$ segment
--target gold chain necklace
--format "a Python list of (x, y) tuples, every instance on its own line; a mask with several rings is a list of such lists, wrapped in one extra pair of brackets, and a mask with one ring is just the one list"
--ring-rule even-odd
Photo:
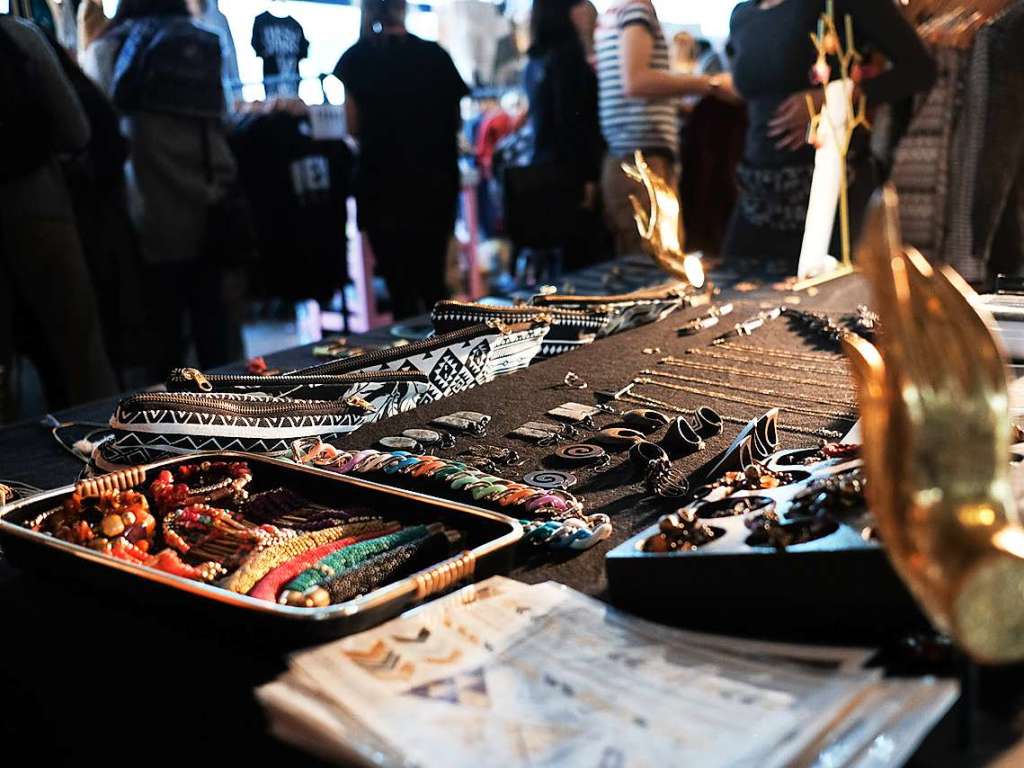
[(774, 381), (785, 382), (830, 389), (845, 389), (852, 393), (853, 385), (840, 382), (829, 382), (812, 379), (799, 378), (765, 371), (753, 372), (740, 368), (693, 361), (671, 356), (662, 359), (660, 363), (670, 366), (706, 371), (732, 374), (752, 378), (761, 378)]
[(847, 400), (814, 398), (801, 395), (797, 396), (771, 389), (758, 389), (731, 383), (715, 381), (696, 377), (686, 376), (646, 369), (641, 371), (639, 375), (661, 377), (695, 384), (720, 387), (741, 392), (769, 397), (793, 397), (805, 402), (828, 406), (835, 406), (856, 408), (856, 402)]
[(831, 363), (845, 362), (845, 358), (834, 353), (826, 352), (814, 352), (761, 347), (754, 345), (737, 344), (733, 342), (726, 342), (719, 345), (719, 348), (747, 354), (758, 354), (789, 359), (799, 359), (808, 362)]
[[(692, 415), (695, 411), (671, 403), (654, 398), (629, 392), (619, 395), (617, 401), (658, 408), (663, 410), (684, 415)], [(840, 440), (843, 435), (839, 432), (822, 428), (815, 429), (779, 424), (776, 429), (785, 432), (821, 438), (828, 440)], [(741, 426), (749, 425), (750, 419), (743, 419), (739, 417), (722, 415), (722, 418), (725, 422)]]
[(671, 384), (647, 378), (638, 377), (633, 381), (638, 384), (646, 384), (716, 399), (768, 409), (776, 407), (792, 413), (821, 417), (852, 422), (856, 421), (855, 415), (847, 412), (831, 412), (797, 406), (787, 405), (774, 406), (774, 405), (713, 391), (702, 390), (692, 387)]
[(687, 351), (688, 355), (702, 356), (734, 363), (743, 363), (779, 369), (826, 375), (848, 374), (848, 369), (844, 363), (829, 368), (795, 363), (784, 363), (761, 359), (740, 356), (727, 351), (718, 352), (704, 349), (692, 349)]

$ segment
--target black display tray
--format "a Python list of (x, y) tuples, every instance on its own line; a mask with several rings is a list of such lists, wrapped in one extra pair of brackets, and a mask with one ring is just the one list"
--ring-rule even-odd
[(69, 585), (68, 598), (84, 583), (101, 592), (100, 600), (131, 599), (147, 610), (167, 610), (180, 619), (195, 611), (227, 628), (265, 639), (305, 642), (342, 636), (374, 626), (431, 597), (470, 580), (507, 572), (513, 564), (514, 546), (524, 534), (519, 523), (506, 515), (404, 489), (391, 487), (321, 469), (239, 452), (212, 452), (169, 459), (124, 471), (139, 472), (150, 482), (160, 469), (207, 459), (247, 461), (255, 476), (248, 488), (252, 493), (284, 486), (319, 504), (365, 507), (403, 523), (438, 522), (463, 533), (464, 552), (433, 567), (344, 603), (318, 608), (303, 608), (276, 604), (117, 559), (25, 528), (22, 523), (62, 503), (75, 490), (73, 485), (49, 491), (0, 508), (0, 544), (14, 566), (55, 582)]
[[(926, 629), (929, 625), (890, 564), (879, 542), (864, 539), (859, 530), (839, 521), (831, 534), (781, 550), (747, 544), (751, 532), (742, 515), (705, 520), (723, 531), (719, 537), (695, 550), (665, 553), (643, 552), (643, 544), (659, 531), (658, 525), (646, 528), (607, 554), (606, 562), (612, 603), (656, 621), (700, 630), (794, 641), (853, 644), (882, 642), (897, 635)], [(806, 470), (809, 477), (794, 484), (767, 491), (741, 491), (728, 498), (766, 496), (774, 499), (781, 522), (794, 522), (787, 514), (790, 500), (811, 481), (860, 466), (858, 461), (831, 461), (803, 467), (785, 463), (788, 451), (777, 454), (767, 463), (773, 469)]]

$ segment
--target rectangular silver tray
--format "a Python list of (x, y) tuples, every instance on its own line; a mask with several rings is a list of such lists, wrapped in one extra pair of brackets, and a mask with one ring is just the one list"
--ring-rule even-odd
[(15, 567), (47, 577), (71, 578), (94, 585), (104, 600), (115, 592), (145, 600), (146, 604), (198, 610), (238, 628), (259, 625), (265, 631), (285, 637), (319, 639), (353, 633), (382, 622), (431, 597), (475, 578), (506, 572), (512, 567), (514, 546), (524, 535), (519, 521), (500, 513), (415, 491), (257, 455), (234, 452), (208, 452), (167, 459), (105, 476), (129, 478), (134, 471), (150, 483), (160, 469), (206, 459), (247, 461), (253, 469), (253, 492), (284, 485), (316, 502), (341, 506), (364, 506), (401, 522), (438, 521), (465, 533), (466, 551), (426, 570), (345, 603), (317, 608), (303, 608), (276, 604), (125, 561), (25, 528), (22, 523), (62, 503), (76, 488), (68, 485), (0, 507), (0, 546)]

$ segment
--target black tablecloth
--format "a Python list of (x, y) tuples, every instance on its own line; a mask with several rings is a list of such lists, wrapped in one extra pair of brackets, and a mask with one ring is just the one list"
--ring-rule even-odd
[[(93, 757), (113, 764), (152, 759), (208, 764), (216, 760), (311, 763), (268, 737), (251, 691), (283, 670), (283, 651), (246, 632), (214, 626), (186, 615), (168, 617), (144, 606), (106, 599), (85, 585), (53, 582), (42, 574), (17, 572), (0, 559), (0, 634), (5, 639), (0, 664), (0, 740), (4, 750), (27, 748), (26, 758), (54, 764)], [(679, 354), (690, 344), (703, 344), (721, 328), (687, 341), (676, 336), (675, 327), (701, 310), (691, 310), (658, 324), (618, 335), (451, 398), (358, 431), (342, 443), (361, 447), (456, 410), (478, 410), (493, 417), (485, 443), (515, 448), (528, 462), (514, 471), (521, 474), (545, 465), (552, 448), (540, 448), (505, 435), (528, 420), (543, 420), (545, 411), (566, 401), (591, 402), (594, 390), (618, 389), (665, 354)], [(583, 472), (574, 492), (586, 499), (588, 511), (609, 512), (617, 528), (611, 540), (575, 557), (528, 556), (510, 575), (530, 583), (553, 579), (600, 598), (606, 594), (604, 555), (609, 549), (658, 518), (666, 509), (643, 503), (642, 489), (619, 459), (602, 472)], [(0, 430), (0, 476), (51, 488), (72, 481), (82, 466), (57, 446), (46, 429), (32, 422)], [(1019, 680), (1018, 670), (1007, 670), (991, 681), (993, 718), (983, 712), (977, 745), (968, 752), (957, 748), (960, 720), (952, 716), (927, 742), (915, 760), (917, 765), (973, 765), (1008, 745), (1014, 732), (1003, 723), (1019, 702), (1006, 691), (1007, 681)], [(846, 313), (866, 297), (863, 284), (853, 278), (802, 297), (800, 306)], [(785, 300), (779, 292), (731, 293), (736, 309), (729, 324)], [(777, 346), (803, 344), (785, 320), (772, 323), (747, 342), (752, 345)], [(106, 421), (113, 405), (107, 401), (59, 415), (63, 419)], [(701, 456), (678, 462), (677, 467), (691, 470), (726, 445), (739, 428), (731, 425)], [(310, 363), (308, 346), (269, 357), (273, 367), (292, 368)], [(688, 407), (712, 403), (693, 395), (644, 387), (644, 393)], [(760, 415), (761, 408), (719, 402), (719, 411), (744, 418)], [(783, 411), (782, 422), (820, 428), (823, 419)], [(568, 390), (561, 384), (568, 369), (587, 381), (588, 390)], [(782, 432), (785, 446), (814, 445), (815, 439)], [(799, 397), (800, 387), (773, 387)], [(462, 439), (450, 456), (470, 443)], [(601, 416), (602, 427), (615, 420)]]

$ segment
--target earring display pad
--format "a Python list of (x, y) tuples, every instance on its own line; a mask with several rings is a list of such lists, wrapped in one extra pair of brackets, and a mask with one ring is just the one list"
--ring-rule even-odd
[[(402, 435), (408, 429), (439, 429), (452, 432), (458, 441), (454, 448), (429, 448), (435, 456), (463, 461), (473, 457), (462, 453), (476, 446), (516, 451), (520, 459), (512, 467), (496, 463), (496, 475), (519, 481), (534, 472), (555, 470), (570, 473), (578, 479), (570, 492), (584, 501), (586, 514), (608, 514), (614, 529), (609, 540), (569, 559), (534, 561), (522, 575), (531, 580), (554, 579), (591, 594), (605, 585), (605, 554), (687, 502), (654, 497), (629, 460), (628, 449), (637, 438), (661, 445), (669, 429), (665, 422), (646, 435), (635, 428), (612, 446), (601, 442), (600, 431), (627, 428), (622, 415), (631, 410), (654, 410), (670, 421), (684, 415), (658, 406), (608, 400), (615, 413), (602, 411), (596, 393), (622, 390), (646, 368), (677, 374), (681, 369), (661, 364), (661, 357), (686, 357), (690, 348), (710, 350), (709, 343), (724, 325), (682, 338), (675, 331), (689, 319), (708, 314), (709, 305), (678, 311), (663, 321), (601, 339), (586, 348), (563, 355), (359, 430), (335, 443), (343, 448), (370, 448), (379, 437)], [(636, 387), (637, 392), (691, 411), (685, 418), (696, 427), (698, 408), (708, 407), (724, 418), (721, 433), (711, 426), (698, 432), (705, 450), (692, 452), (666, 447), (673, 470), (689, 480), (692, 489), (703, 482), (697, 473), (726, 450), (749, 421), (764, 415), (767, 409), (654, 387)], [(844, 384), (842, 357), (802, 337), (785, 322), (774, 322), (734, 344), (820, 356), (822, 364), (839, 372), (829, 378)], [(817, 449), (820, 429), (831, 430), (830, 441), (841, 442), (851, 425), (821, 417), (780, 411), (780, 449)], [(824, 286), (814, 299), (802, 297), (800, 308), (826, 307), (835, 318), (852, 312), (868, 299), (866, 293), (848, 285), (836, 299), (834, 286)], [(823, 390), (799, 382), (764, 380), (780, 396), (743, 398), (784, 406), (788, 402), (798, 405), (808, 396), (821, 397)], [(467, 411), (491, 417), (484, 437), (430, 425), (436, 418)], [(796, 379), (819, 379), (814, 375), (758, 366), (758, 360), (789, 361), (754, 352), (732, 354), (753, 360), (749, 363), (713, 363), (719, 368), (751, 367), (753, 373), (771, 371)], [(725, 295), (712, 304), (734, 303), (730, 322), (758, 314), (762, 297)], [(558, 452), (580, 444), (603, 449), (605, 456), (576, 464), (561, 458)], [(548, 441), (541, 435), (520, 438), (512, 433), (524, 425), (548, 436), (568, 426), (579, 429), (579, 436)], [(710, 380), (759, 382), (758, 378), (737, 379), (730, 371), (708, 370), (699, 375)], [(562, 381), (570, 370), (589, 383), (586, 390), (569, 390)], [(763, 299), (774, 307), (783, 303), (776, 293)], [(586, 414), (593, 420), (594, 430), (576, 419)], [(633, 586), (637, 598), (645, 592), (642, 581)], [(755, 635), (763, 630), (752, 622), (745, 628)], [(643, 354), (643, 349), (662, 349), (662, 355)], [(788, 426), (805, 430), (800, 434), (785, 431)], [(388, 482), (403, 483), (397, 475)], [(675, 588), (689, 591), (680, 581)]]
[[(608, 553), (606, 560), (611, 598), (615, 604), (653, 620), (725, 633), (747, 632), (753, 623), (765, 637), (813, 642), (875, 643), (900, 631), (925, 630), (928, 625), (887, 560), (881, 544), (868, 533), (870, 519), (862, 507), (837, 504), (821, 515), (819, 506), (800, 501), (820, 495), (810, 491), (832, 477), (837, 486), (842, 479), (857, 477), (862, 467), (859, 459), (820, 459), (816, 464), (802, 465), (794, 483), (776, 488), (738, 491), (723, 497), (691, 502), (679, 509), (695, 521), (694, 529), (710, 526), (716, 535), (699, 538), (693, 546), (684, 534), (674, 539), (674, 551), (667, 551), (665, 531), (673, 530), (672, 522), (661, 522), (643, 530)], [(789, 450), (770, 456), (761, 466), (780, 474), (792, 468)], [(870, 611), (864, 608), (870, 594)]]

